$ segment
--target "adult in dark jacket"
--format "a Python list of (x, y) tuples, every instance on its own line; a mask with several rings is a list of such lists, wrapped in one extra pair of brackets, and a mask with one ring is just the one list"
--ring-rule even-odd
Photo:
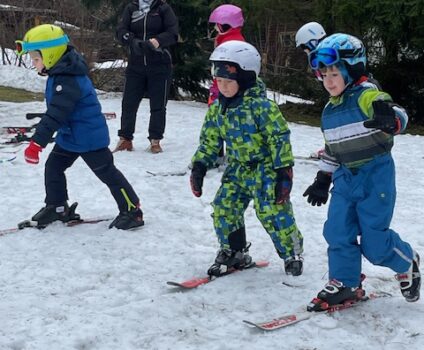
[(178, 21), (171, 7), (163, 0), (134, 0), (126, 6), (122, 15), (122, 20), (118, 26), (116, 34), (119, 41), (128, 48), (129, 54), (128, 66), (126, 70), (126, 80), (122, 105), (121, 128), (118, 132), (120, 139), (114, 151), (126, 150), (130, 151), (134, 148), (132, 142), (135, 129), (136, 116), (141, 100), (147, 91), (150, 99), (150, 120), (148, 129), (150, 144), (150, 152), (155, 153), (162, 152), (160, 141), (163, 137), (166, 120), (166, 108), (172, 73), (172, 60), (169, 50), (170, 46), (176, 43), (178, 36)]
[(28, 31), (22, 41), (16, 41), (19, 54), (28, 52), (37, 71), (48, 76), (45, 94), (47, 109), (36, 129), (31, 141), (25, 152), (25, 160), (30, 164), (39, 164), (39, 154), (48, 144), (56, 131), (55, 145), (46, 162), (45, 169), (46, 206), (30, 219), (37, 222), (37, 226), (43, 227), (55, 221), (67, 222), (73, 220), (79, 220), (79, 215), (75, 213), (76, 203), (69, 207), (67, 203), (68, 197), (65, 172), (80, 156), (99, 179), (107, 185), (117, 203), (120, 213), (110, 225), (119, 229), (130, 229), (144, 225), (143, 216), (137, 194), (121, 172), (114, 166), (112, 153), (109, 149), (109, 131), (94, 88), (88, 76), (88, 68), (84, 59), (72, 46), (68, 45), (69, 40), (60, 27), (48, 24), (43, 24)]

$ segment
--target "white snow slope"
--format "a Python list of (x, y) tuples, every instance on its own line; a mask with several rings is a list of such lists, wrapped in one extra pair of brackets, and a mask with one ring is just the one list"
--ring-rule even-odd
[[(270, 239), (260, 225), (251, 206), (246, 213), (248, 240), (252, 242), (251, 254), (254, 258), (270, 260), (268, 268), (249, 270), (222, 278), (188, 292), (177, 292), (165, 282), (169, 280), (179, 281), (203, 275), (214, 259), (218, 246), (212, 225), (210, 204), (218, 187), (222, 173), (212, 170), (206, 175), (203, 196), (197, 199), (190, 193), (189, 173), (183, 176), (152, 176), (147, 171), (160, 173), (185, 170), (197, 145), (199, 132), (207, 107), (201, 103), (169, 101), (166, 134), (163, 143), (164, 153), (154, 155), (147, 152), (148, 101), (143, 101), (138, 113), (134, 152), (115, 153), (115, 163), (129, 180), (141, 198), (146, 225), (138, 231), (128, 232), (108, 228), (108, 222), (70, 227), (55, 223), (43, 230), (28, 229), (0, 237), (0, 349), (21, 350), (72, 349), (82, 350), (107, 349), (262, 349), (321, 350), (333, 348), (371, 350), (419, 350), (424, 348), (424, 302), (406, 303), (400, 294), (393, 271), (364, 262), (363, 271), (367, 276), (364, 285), (368, 292), (380, 290), (392, 293), (393, 297), (376, 300), (330, 316), (320, 315), (310, 320), (270, 333), (255, 330), (242, 323), (243, 319), (258, 321), (268, 320), (304, 307), (324, 285), (327, 279), (326, 244), (321, 234), (327, 207), (310, 207), (302, 194), (315, 177), (317, 165), (301, 161), (296, 162), (292, 200), (298, 225), (304, 236), (304, 274), (296, 278), (284, 275), (282, 264), (274, 250)], [(424, 257), (423, 212), (422, 202), (424, 183), (423, 151), (424, 138), (410, 135), (397, 136), (393, 154), (397, 165), (398, 196), (392, 227)], [(15, 226), (17, 222), (29, 218), (44, 205), (44, 164), (52, 145), (41, 153), (41, 164), (34, 166), (25, 163), (22, 148), (14, 162), (0, 163), (1, 229)], [(107, 188), (96, 178), (82, 161), (78, 160), (67, 172), (70, 202), (79, 201), (78, 212), (84, 217), (115, 217), (117, 208)], [(294, 154), (305, 156), (321, 147), (322, 137), (319, 128), (290, 124)], [(25, 103), (0, 103), (0, 125), (29, 125), (24, 116), (26, 112), (43, 112), (44, 104), (40, 102)], [(120, 113), (121, 98), (105, 95), (101, 100), (103, 111)], [(116, 142), (120, 121), (108, 120), (113, 147)], [(14, 72), (1, 68), (0, 84)], [(25, 87), (31, 91), (38, 77), (32, 74)]]

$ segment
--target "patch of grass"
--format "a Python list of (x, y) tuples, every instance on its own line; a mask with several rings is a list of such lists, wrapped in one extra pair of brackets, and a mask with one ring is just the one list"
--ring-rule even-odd
[(44, 97), (44, 93), (39, 93), (31, 92), (26, 90), (9, 87), (0, 86), (0, 101), (11, 102), (26, 102), (39, 101), (43, 101)]
[(299, 104), (287, 102), (287, 103), (279, 106), (282, 113), (285, 119), (289, 122), (313, 126), (320, 126), (320, 119), (322, 108), (315, 105), (309, 104)]
[[(306, 125), (315, 126), (320, 126), (320, 119), (323, 106), (321, 107), (315, 105), (307, 104), (296, 104), (288, 102), (287, 103), (279, 106), (282, 113), (285, 119), (290, 122)], [(405, 133), (407, 134), (424, 136), (424, 126), (422, 125), (413, 124), (409, 123)]]

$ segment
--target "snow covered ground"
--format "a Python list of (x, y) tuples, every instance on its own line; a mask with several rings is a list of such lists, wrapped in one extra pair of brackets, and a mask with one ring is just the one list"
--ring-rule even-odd
[[(269, 267), (244, 271), (187, 292), (177, 292), (165, 282), (169, 280), (181, 281), (196, 276), (202, 276), (213, 261), (218, 247), (212, 226), (210, 204), (218, 187), (221, 173), (214, 169), (206, 175), (203, 197), (195, 198), (189, 189), (189, 173), (183, 176), (152, 176), (148, 172), (184, 171), (197, 145), (199, 132), (206, 110), (206, 104), (169, 101), (166, 133), (161, 154), (154, 155), (145, 151), (147, 145), (148, 101), (143, 101), (138, 114), (134, 152), (122, 152), (115, 155), (116, 166), (127, 176), (141, 198), (146, 225), (138, 231), (128, 232), (107, 228), (108, 224), (82, 225), (71, 228), (56, 223), (41, 231), (29, 229), (0, 237), (0, 349), (21, 350), (74, 349), (81, 350), (132, 349), (262, 349), (321, 350), (333, 348), (371, 350), (421, 350), (424, 345), (424, 302), (408, 303), (401, 296), (392, 271), (365, 263), (363, 271), (367, 276), (364, 286), (368, 292), (380, 290), (392, 293), (394, 297), (381, 299), (330, 316), (320, 315), (310, 320), (270, 333), (255, 330), (242, 323), (243, 319), (257, 321), (268, 320), (301, 308), (323, 287), (327, 278), (326, 244), (321, 233), (327, 207), (310, 207), (301, 195), (314, 178), (317, 170), (316, 164), (298, 160), (295, 166), (295, 179), (292, 197), (297, 223), (305, 237), (304, 274), (296, 278), (284, 275), (282, 264), (274, 250), (271, 241), (257, 220), (251, 207), (246, 212), (248, 240), (252, 242), (251, 255), (256, 259), (271, 261)], [(421, 206), (424, 184), (423, 150), (424, 137), (403, 135), (397, 137), (394, 155), (397, 166), (398, 199), (392, 226), (424, 257), (423, 210)], [(0, 163), (0, 213), (0, 229), (12, 227), (19, 221), (30, 217), (43, 206), (44, 193), (43, 178), (44, 164), (50, 150), (50, 146), (41, 153), (41, 163), (36, 166), (26, 164), (21, 150), (13, 163)], [(79, 201), (78, 212), (84, 217), (115, 217), (117, 209), (107, 188), (99, 182), (82, 161), (78, 160), (67, 173), (70, 201)], [(290, 124), (294, 154), (305, 156), (321, 147), (322, 139), (319, 128)], [(24, 116), (26, 112), (42, 112), (45, 104), (38, 102), (16, 104), (0, 102), (0, 125), (29, 125)], [(104, 95), (101, 100), (103, 111), (120, 113), (120, 97)], [(118, 119), (108, 121), (113, 147), (117, 141)], [(27, 74), (26, 89), (35, 90), (39, 77)], [(1, 66), (0, 85), (11, 74)], [(23, 74), (18, 83), (23, 84)]]

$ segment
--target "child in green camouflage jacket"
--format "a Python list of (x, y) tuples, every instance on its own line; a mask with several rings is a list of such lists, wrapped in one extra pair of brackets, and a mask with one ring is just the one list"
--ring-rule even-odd
[(228, 165), (222, 177), (222, 182), (213, 202), (213, 222), (220, 245), (220, 249), (214, 263), (208, 270), (209, 275), (219, 276), (231, 268), (242, 269), (252, 264), (252, 260), (248, 253), (249, 246), (246, 241), (244, 213), (252, 199), (256, 215), (271, 238), (279, 256), (285, 261), (285, 272), (295, 276), (302, 275), (303, 260), (300, 255), (303, 251), (303, 238), (296, 225), (290, 200), (290, 193), (292, 186), (292, 167), (294, 163), (290, 141), (290, 131), (277, 105), (266, 97), (265, 85), (258, 77), (262, 60), (257, 50), (250, 44), (239, 41), (229, 41), (217, 47), (210, 57), (220, 93), (218, 99), (209, 108), (200, 134), (200, 144), (192, 159), (193, 166), (190, 179), (192, 191), (196, 197), (201, 197), (203, 182), (207, 169), (213, 168), (223, 141), (227, 146)]

